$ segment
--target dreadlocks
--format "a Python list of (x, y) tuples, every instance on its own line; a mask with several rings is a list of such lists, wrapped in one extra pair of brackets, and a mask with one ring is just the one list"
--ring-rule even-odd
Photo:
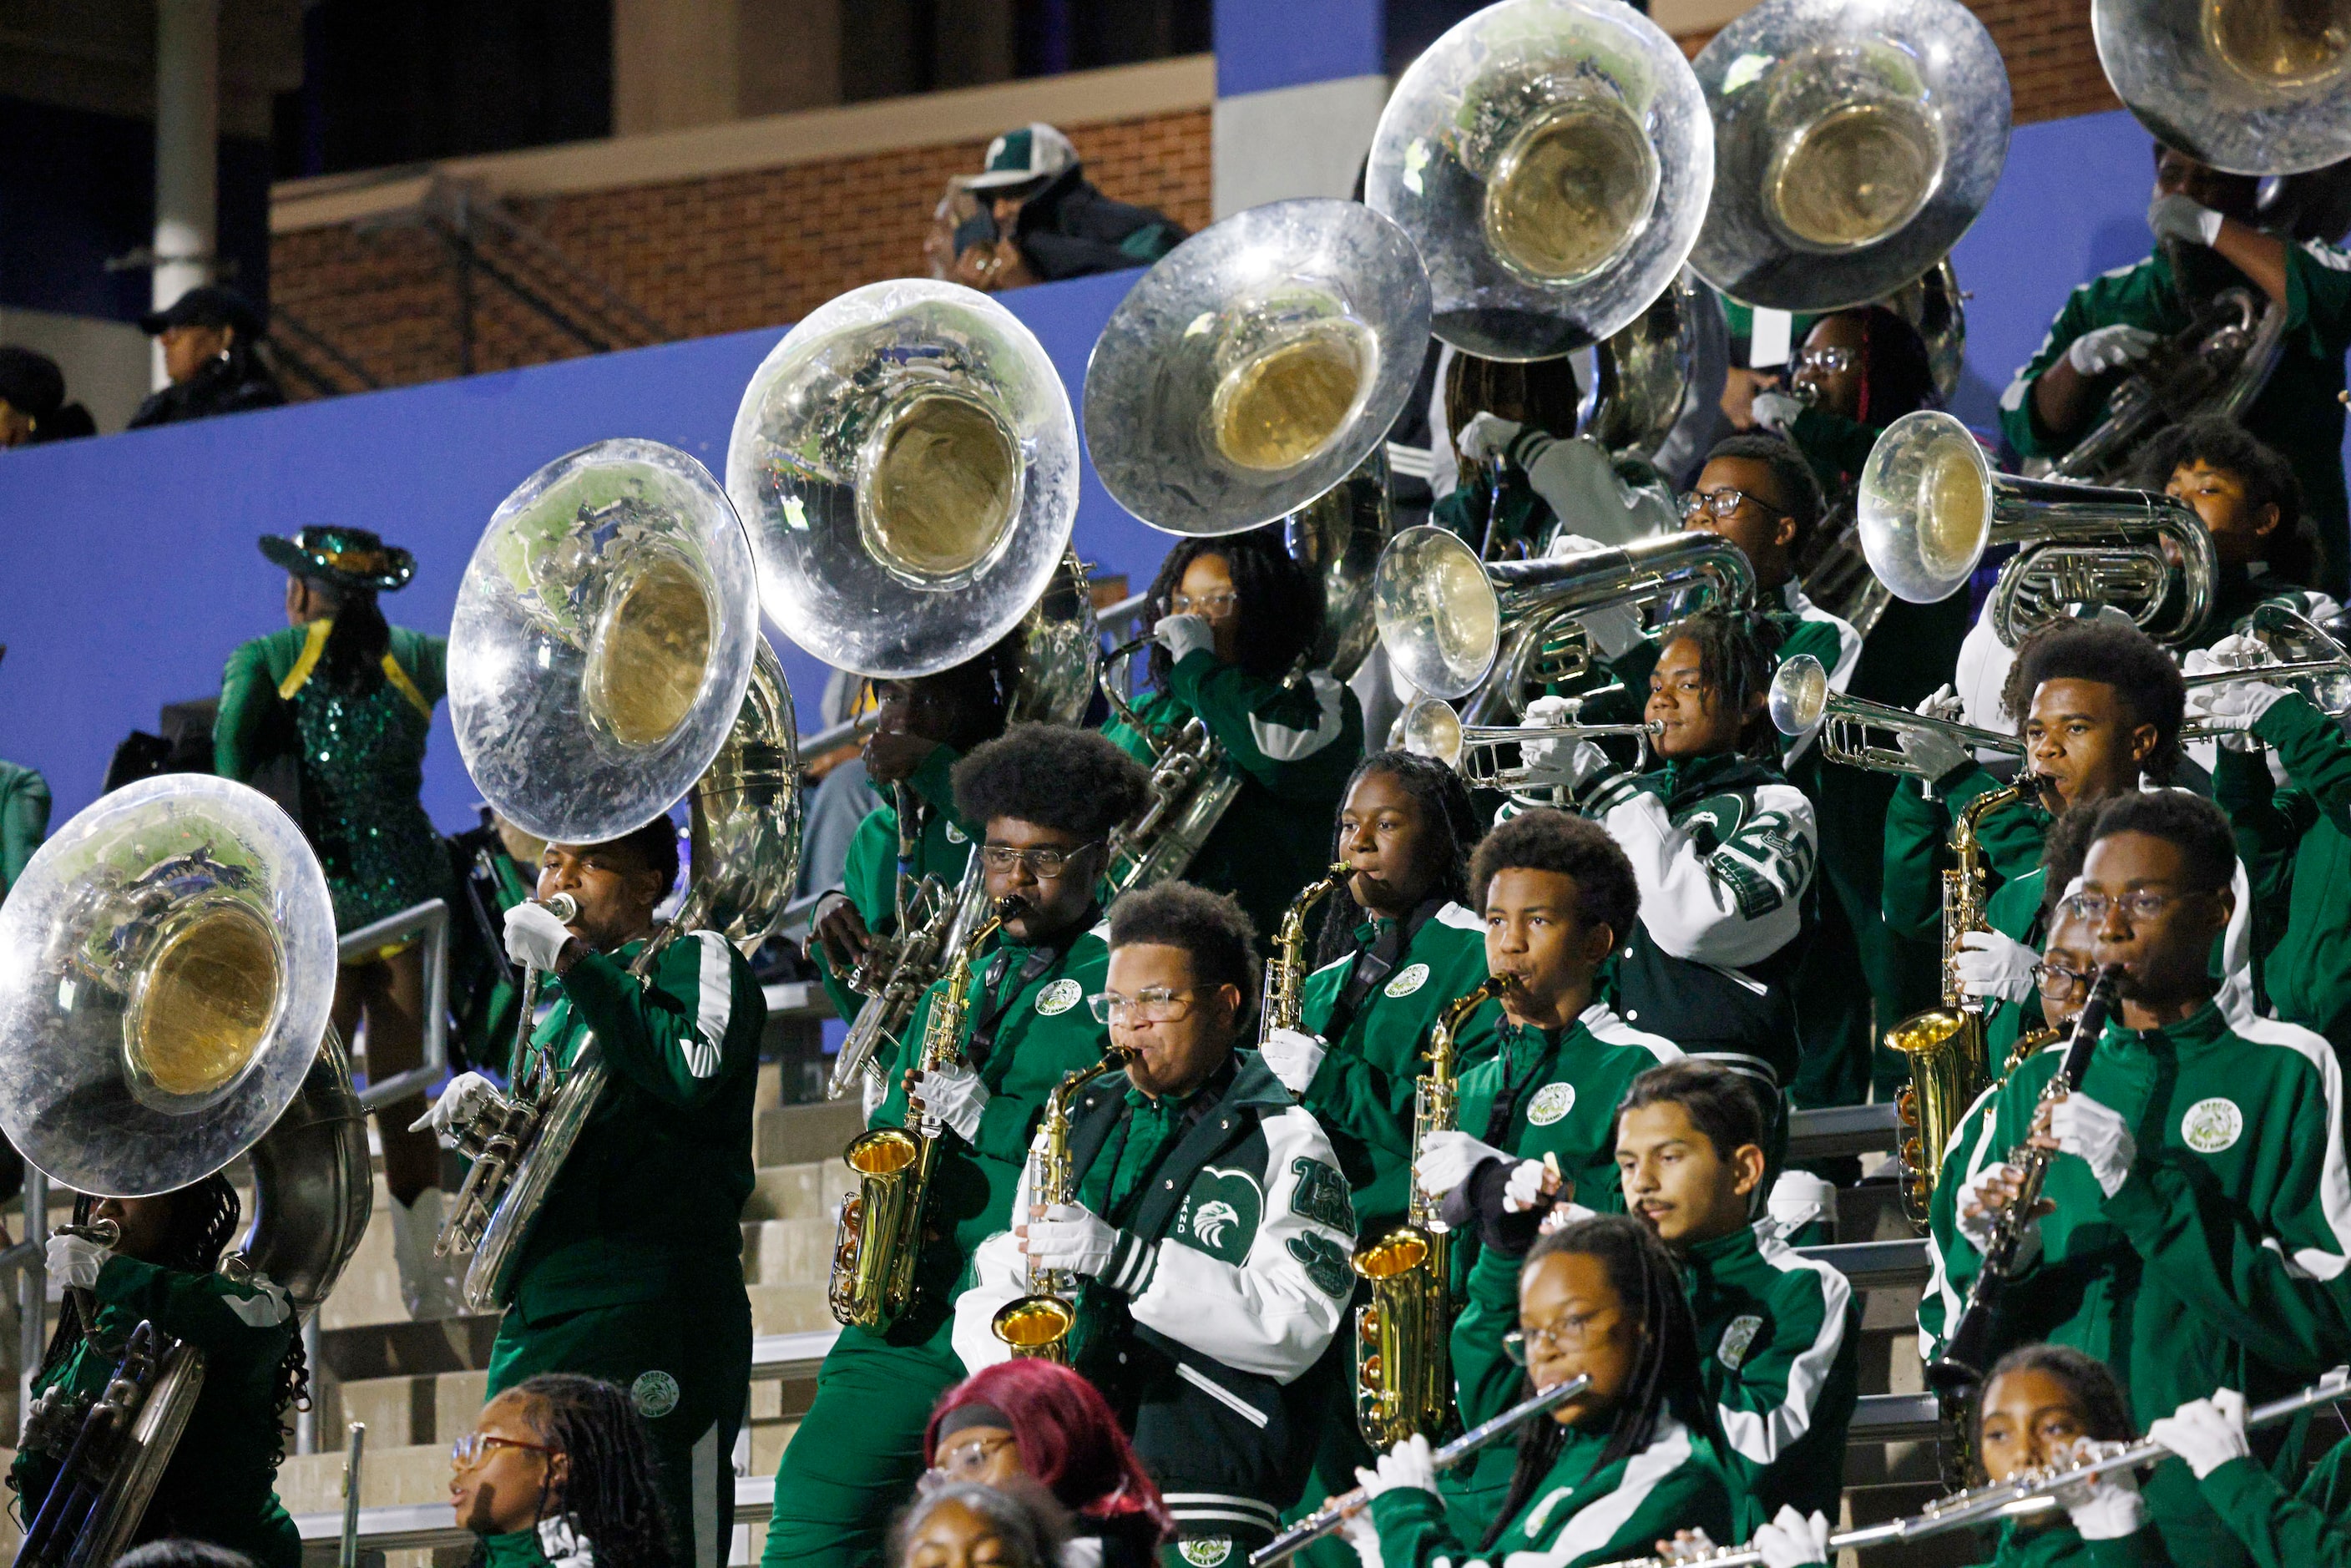
[(1777, 758), (1776, 736), (1763, 701), (1771, 679), (1779, 634), (1767, 622), (1709, 608), (1687, 615), (1668, 625), (1656, 640), (1660, 655), (1676, 642), (1689, 641), (1698, 653), (1700, 678), (1717, 695), (1717, 701), (1743, 716), (1740, 737), (1740, 751), (1748, 756)]
[[(1611, 1416), (1607, 1442), (1584, 1479), (1647, 1448), (1669, 1416), (1718, 1445), (1722, 1441), (1712, 1405), (1699, 1380), (1696, 1332), (1676, 1264), (1654, 1234), (1628, 1215), (1604, 1215), (1575, 1221), (1537, 1240), (1522, 1266), (1521, 1278), (1549, 1257), (1566, 1253), (1593, 1258), (1602, 1264), (1623, 1311), (1637, 1317), (1640, 1345), (1631, 1375)], [(1488, 1552), (1531, 1501), (1558, 1460), (1566, 1429), (1547, 1417), (1528, 1423), (1520, 1431), (1518, 1461), (1507, 1496), (1479, 1548)], [(1533, 1396), (1531, 1377), (1522, 1381), (1521, 1398)]]
[[(521, 1400), (521, 1418), (538, 1438), (568, 1458), (568, 1478), (558, 1499), (544, 1482), (537, 1514), (541, 1519), (568, 1514), (590, 1544), (600, 1568), (674, 1568), (679, 1555), (645, 1425), (628, 1393), (609, 1382), (570, 1374), (535, 1375), (507, 1391)], [(486, 1558), (486, 1547), (476, 1547), (475, 1563)]]
[[(1434, 877), (1424, 896), (1468, 902), (1470, 856), (1479, 838), (1479, 827), (1466, 784), (1451, 768), (1433, 758), (1399, 749), (1370, 754), (1356, 765), (1339, 798), (1343, 803), (1352, 798), (1359, 782), (1375, 774), (1391, 781), (1413, 800), (1425, 831), (1437, 837), (1430, 856), (1437, 861)], [(1314, 966), (1319, 968), (1345, 956), (1351, 947), (1354, 915), (1338, 899), (1325, 904)], [(1332, 861), (1343, 860), (1343, 834), (1334, 820)]]

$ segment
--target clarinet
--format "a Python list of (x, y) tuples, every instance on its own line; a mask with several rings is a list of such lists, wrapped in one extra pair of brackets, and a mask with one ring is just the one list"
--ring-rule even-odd
[[(1959, 1320), (1947, 1339), (1942, 1353), (1927, 1369), (1928, 1381), (1939, 1394), (1960, 1395), (1980, 1384), (1991, 1364), (1993, 1329), (2026, 1239), (2037, 1221), (2034, 1212), (2054, 1153), (2028, 1141), (2009, 1152), (2007, 1163), (2020, 1173), (2017, 1197), (1998, 1215)], [(2040, 1096), (2033, 1121), (2056, 1101), (2078, 1090), (2098, 1040), (2116, 1003), (2121, 965), (2101, 967), (2076, 1018), (2063, 1062)]]

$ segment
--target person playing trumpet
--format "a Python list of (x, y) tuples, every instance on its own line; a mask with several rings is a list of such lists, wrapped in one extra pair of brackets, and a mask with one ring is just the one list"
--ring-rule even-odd
[[(505, 914), (506, 948), (516, 964), (544, 972), (557, 1002), (508, 1063), (508, 1083), (520, 1082), (535, 1060), (562, 1073), (592, 1035), (608, 1072), (603, 1095), (560, 1167), (514, 1258), (486, 1380), (492, 1397), (543, 1371), (598, 1377), (628, 1390), (646, 1420), (683, 1554), (716, 1562), (732, 1520), (732, 1495), (717, 1484), (744, 1417), (752, 1336), (737, 1218), (754, 1186), (752, 1145), (758, 1049), (766, 1017), (765, 996), (740, 951), (717, 931), (680, 932), (642, 977), (632, 967), (659, 930), (653, 914), (678, 878), (678, 831), (665, 815), (612, 841), (545, 846), (534, 900)], [(418, 1124), (454, 1147), (458, 1131), (486, 1104), (494, 1086), (479, 1072), (456, 1076)], [(577, 905), (568, 925), (545, 904), (561, 894)]]
[(1102, 736), (1063, 726), (1032, 723), (975, 748), (952, 773), (957, 814), (980, 827), (980, 854), (990, 907), (1012, 901), (999, 935), (976, 960), (956, 1061), (926, 1070), (921, 1060), (932, 1009), (940, 1005), (948, 979), (937, 981), (916, 1007), (887, 1071), (891, 1088), (868, 1120), (872, 1128), (904, 1124), (912, 1101), (946, 1126), (925, 1202), (925, 1235), (910, 1308), (885, 1328), (844, 1327), (820, 1369), (815, 1402), (781, 1458), (763, 1563), (769, 1566), (864, 1563), (879, 1550), (888, 1523), (925, 1470), (925, 1429), (936, 1399), (967, 1374), (954, 1340), (956, 1301), (983, 1241), (1011, 1225), (1013, 1196), (1048, 1095), (1065, 1075), (1100, 1061), (1107, 1038), (1084, 999), (1100, 989), (1108, 960), (1097, 894), (1110, 830), (1141, 808), (1146, 787), (1142, 768)]
[[(1994, 1352), (2040, 1339), (2076, 1347), (2107, 1363), (2138, 1409), (2163, 1409), (2224, 1383), (2262, 1398), (2300, 1386), (2340, 1361), (2350, 1334), (2337, 1292), (2351, 1255), (2351, 1170), (2344, 1164), (2342, 1086), (2330, 1047), (2312, 1031), (2220, 1005), (2210, 954), (2233, 913), (2234, 845), (2227, 821), (2210, 803), (2179, 789), (2126, 794), (2099, 807), (2079, 882), (2064, 908), (2088, 927), (2095, 965), (2119, 967), (2119, 1000), (2076, 1092), (2043, 1107), (2043, 1092), (2064, 1053), (2045, 1051), (2018, 1065), (1946, 1155), (1939, 1179), (1957, 1219), (1953, 1237), (1936, 1236), (1935, 1271), (1920, 1304), (1921, 1350), (1931, 1359), (1952, 1323), (1949, 1304), (1970, 1290), (1995, 1218), (2016, 1194), (2016, 1174), (2002, 1155), (2030, 1140), (2055, 1154), (2032, 1226), (2040, 1246), (2015, 1279), (1991, 1339)], [(2165, 1464), (2145, 1484), (2155, 1523), (2174, 1560), (2221, 1565), (2249, 1561), (2243, 1547), (2199, 1494), (2185, 1468)]]

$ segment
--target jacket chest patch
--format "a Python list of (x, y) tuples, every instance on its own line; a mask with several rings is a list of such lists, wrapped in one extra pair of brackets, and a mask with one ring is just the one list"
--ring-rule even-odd
[(1063, 977), (1041, 988), (1037, 997), (1035, 1004), (1036, 1010), (1040, 1016), (1054, 1017), (1068, 1012), (1082, 999), (1082, 987), (1075, 977)]
[(1529, 1103), (1528, 1119), (1531, 1125), (1548, 1127), (1568, 1116), (1575, 1103), (1576, 1092), (1573, 1084), (1566, 1082), (1554, 1082), (1541, 1086)]
[(1384, 995), (1391, 998), (1399, 998), (1414, 994), (1425, 985), (1430, 975), (1429, 966), (1424, 963), (1416, 962), (1397, 973), (1383, 988)]
[(1257, 1182), (1247, 1171), (1206, 1166), (1193, 1178), (1170, 1236), (1227, 1264), (1238, 1266), (1247, 1257), (1261, 1222), (1264, 1198)]
[(1177, 1543), (1179, 1552), (1186, 1563), (1196, 1568), (1217, 1568), (1231, 1556), (1233, 1541), (1227, 1537), (1186, 1539)]
[(1738, 1371), (1762, 1326), (1762, 1319), (1757, 1314), (1742, 1314), (1733, 1319), (1727, 1326), (1717, 1349), (1717, 1358), (1728, 1371)]
[(948, 843), (959, 845), (969, 841), (968, 835), (954, 822), (950, 821), (944, 824), (944, 836)]
[(2224, 1097), (2211, 1097), (2194, 1103), (2184, 1114), (2180, 1125), (2181, 1139), (2190, 1149), (2209, 1155), (2227, 1150), (2240, 1139), (2243, 1126), (2243, 1115), (2238, 1104)]
[(1749, 802), (1745, 797), (1732, 792), (1707, 797), (1672, 818), (1674, 826), (1689, 834), (1701, 854), (1708, 853), (1739, 832), (1749, 814)]

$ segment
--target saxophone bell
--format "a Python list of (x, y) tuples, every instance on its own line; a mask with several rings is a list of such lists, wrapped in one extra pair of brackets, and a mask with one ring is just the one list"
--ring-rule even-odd
[[(1044, 1359), (1066, 1365), (1070, 1362), (1070, 1337), (1078, 1321), (1072, 1282), (1059, 1270), (1040, 1270), (1030, 1263), (1030, 1292), (1001, 1306), (991, 1318), (990, 1332), (1018, 1357)], [(1050, 1095), (1040, 1147), (1031, 1161), (1031, 1204), (1054, 1205), (1074, 1201), (1075, 1179), (1070, 1155), (1070, 1108), (1078, 1092), (1100, 1077), (1123, 1070), (1139, 1054), (1134, 1048), (1112, 1044), (1100, 1062), (1068, 1074)]]

